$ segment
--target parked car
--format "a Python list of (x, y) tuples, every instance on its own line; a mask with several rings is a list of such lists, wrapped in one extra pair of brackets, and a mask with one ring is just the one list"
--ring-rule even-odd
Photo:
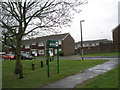
[(33, 58), (34, 57), (26, 53), (22, 53), (24, 54), (21, 54), (21, 60), (32, 60)]
[(2, 55), (2, 58), (5, 60), (14, 60), (15, 59), (15, 55), (11, 54), (4, 54), (6, 55)]

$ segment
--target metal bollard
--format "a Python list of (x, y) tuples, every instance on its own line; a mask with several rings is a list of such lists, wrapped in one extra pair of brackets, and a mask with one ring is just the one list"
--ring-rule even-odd
[(48, 60), (46, 60), (46, 65), (48, 65)]
[(52, 58), (51, 56), (50, 59), (50, 63), (52, 59)]
[(33, 72), (35, 69), (35, 65), (36, 64), (32, 63), (32, 68)]
[(41, 61), (41, 69), (43, 66), (43, 61)]

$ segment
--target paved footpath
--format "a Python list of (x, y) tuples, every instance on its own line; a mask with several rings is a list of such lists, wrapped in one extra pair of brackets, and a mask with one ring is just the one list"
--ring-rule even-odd
[(66, 77), (66, 78), (59, 80), (44, 86), (41, 88), (73, 88), (80, 84), (81, 83), (87, 80), (96, 76), (100, 74), (102, 74), (114, 68), (115, 68), (115, 67), (118, 63), (118, 59), (116, 58), (112, 59), (111, 61), (111, 59), (108, 61), (102, 64), (97, 65), (94, 67), (88, 69), (84, 71), (74, 75)]

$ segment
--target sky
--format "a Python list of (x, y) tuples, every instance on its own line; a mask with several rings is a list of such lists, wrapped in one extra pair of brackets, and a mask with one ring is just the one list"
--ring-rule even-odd
[(81, 5), (80, 9), (83, 11), (81, 12), (80, 13), (75, 15), (72, 24), (71, 22), (71, 27), (69, 27), (61, 29), (61, 33), (70, 33), (73, 38), (74, 38), (75, 42), (77, 42), (81, 40), (80, 35), (81, 35), (80, 32), (80, 20), (85, 20), (85, 22), (82, 22), (83, 39), (83, 41), (90, 40), (105, 39), (112, 40), (112, 31), (118, 24), (118, 3), (120, 0), (88, 0), (88, 3), (84, 5)]

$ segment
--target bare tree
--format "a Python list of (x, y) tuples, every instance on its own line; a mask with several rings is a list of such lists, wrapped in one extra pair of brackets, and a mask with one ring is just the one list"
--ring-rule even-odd
[(88, 3), (86, 2), (88, 1), (70, 0), (31, 0), (33, 1), (26, 0), (22, 1), (22, 0), (15, 1), (17, 0), (8, 0), (5, 2), (1, 2), (0, 7), (1, 5), (2, 10), (2, 14), (0, 18), (0, 24), (2, 28), (2, 43), (11, 47), (15, 50), (16, 58), (15, 74), (19, 74), (19, 78), (23, 78), (22, 68), (21, 57), (20, 59), (21, 53), (21, 46), (23, 37), (27, 36), (28, 35), (36, 35), (42, 31), (45, 32), (57, 32), (58, 28), (60, 28), (64, 26), (69, 26), (74, 14), (81, 11), (78, 7), (82, 4)]

